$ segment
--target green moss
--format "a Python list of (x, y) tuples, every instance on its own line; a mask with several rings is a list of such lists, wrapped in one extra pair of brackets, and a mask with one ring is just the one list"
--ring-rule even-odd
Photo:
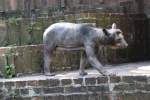
[(16, 25), (15, 26), (19, 25), (19, 24), (22, 19), (21, 17), (12, 17), (8, 19), (8, 21), (12, 26)]
[(5, 58), (5, 62), (4, 71), (4, 77), (7, 78), (11, 78), (16, 76), (15, 71), (14, 58), (15, 54), (11, 52), (4, 54)]

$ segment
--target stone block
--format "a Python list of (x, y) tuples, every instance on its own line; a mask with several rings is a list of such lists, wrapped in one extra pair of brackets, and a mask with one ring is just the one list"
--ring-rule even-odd
[(67, 86), (72, 85), (73, 81), (72, 83), (72, 79), (61, 79), (61, 85), (63, 86)]
[(4, 85), (7, 89), (10, 89), (15, 86), (15, 83), (13, 82), (5, 82)]
[(134, 93), (121, 93), (116, 95), (116, 97), (117, 99), (115, 100), (149, 100), (150, 94), (148, 93), (136, 92), (132, 92)]
[(60, 84), (60, 80), (58, 79), (49, 79), (51, 80), (47, 80), (49, 81), (49, 85), (50, 87), (59, 86)]
[(110, 83), (119, 83), (121, 80), (120, 76), (110, 76)]
[[(14, 99), (18, 100), (31, 100), (33, 98), (29, 97), (18, 97)], [(12, 100), (13, 100), (13, 99), (12, 98)]]
[(36, 97), (31, 97), (31, 99), (29, 100), (48, 100), (43, 98), (45, 97), (39, 96), (34, 96)]
[(140, 91), (150, 91), (150, 84), (140, 83), (136, 83), (135, 86), (136, 89)]
[(113, 91), (135, 91), (136, 90), (135, 85), (135, 84), (130, 83), (132, 84), (126, 84), (125, 83), (121, 84), (115, 85)]
[(64, 91), (64, 88), (62, 87), (55, 87), (53, 88), (43, 88), (43, 92), (46, 94), (61, 93), (65, 92)]
[(102, 93), (97, 95), (99, 99), (97, 100), (111, 100), (115, 98), (111, 98), (111, 93)]
[(97, 80), (97, 84), (101, 84), (106, 83), (108, 82), (108, 78), (106, 77), (100, 76), (102, 77), (98, 77), (96, 78)]
[(34, 93), (34, 95), (41, 95), (42, 93), (42, 89), (40, 88), (33, 88), (33, 90), (32, 90)]
[[(29, 45), (31, 42), (30, 38), (31, 34), (29, 32), (29, 26), (30, 22), (29, 19), (22, 19), (20, 25), (21, 23), (20, 29), (21, 27), (20, 31), (21, 31), (20, 35), (21, 33), (21, 40), (20, 38), (21, 42), (21, 45)], [(34, 44), (34, 43), (33, 42), (33, 44)]]
[(77, 94), (71, 95), (71, 99), (74, 100), (90, 100), (88, 99), (90, 95), (91, 94), (85, 94), (79, 93), (81, 94)]
[(88, 85), (95, 85), (96, 83), (96, 78), (91, 77), (93, 78), (88, 77), (86, 78), (85, 79), (85, 84)]
[(29, 96), (29, 89), (24, 88), (19, 90), (20, 91), (20, 95), (23, 96)]
[(43, 64), (42, 50), (41, 46), (23, 46), (21, 47), (16, 47), (14, 52), (19, 54), (18, 55), (18, 56), (15, 57), (15, 61), (14, 64), (15, 62), (16, 73), (30, 74), (37, 73), (41, 73), (42, 71), (42, 62)]
[(65, 100), (63, 95), (58, 95), (54, 96), (46, 96), (45, 95), (44, 100)]
[(138, 82), (147, 83), (148, 79), (147, 76), (123, 76), (122, 79), (123, 82), (130, 83), (134, 83)]
[(3, 82), (0, 82), (0, 88), (2, 88), (4, 84)]
[(109, 88), (108, 85), (100, 85), (98, 86), (88, 86), (88, 92), (94, 92), (92, 93), (103, 92), (109, 92)]
[(75, 85), (82, 85), (83, 83), (83, 78), (76, 78), (78, 79), (73, 79)]
[(32, 41), (30, 42), (34, 42), (31, 44), (40, 44), (44, 41), (42, 41), (43, 37), (43, 33), (44, 31), (47, 27), (48, 26), (44, 27), (46, 24), (47, 23), (43, 23), (43, 18), (37, 18), (34, 23), (32, 33), (31, 32), (32, 36), (31, 39), (32, 37)]
[(38, 84), (38, 80), (34, 80), (32, 81), (27, 81), (27, 87), (36, 87), (40, 84)]
[(6, 93), (8, 92), (4, 91), (6, 90), (0, 89), (0, 99), (3, 100), (5, 97), (6, 99), (7, 94)]
[(89, 91), (87, 89), (86, 86), (71, 86), (69, 87), (65, 87), (64, 89), (64, 93), (83, 93), (81, 92), (85, 93)]
[(48, 87), (49, 85), (49, 81), (47, 80), (39, 80), (38, 82), (38, 86), (44, 87)]
[(15, 82), (16, 88), (26, 87), (27, 84), (26, 83), (28, 82), (24, 81), (17, 81)]

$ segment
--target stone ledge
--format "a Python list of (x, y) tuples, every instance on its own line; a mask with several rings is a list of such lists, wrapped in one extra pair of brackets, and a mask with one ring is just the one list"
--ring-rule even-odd
[[(141, 62), (131, 63), (116, 65), (106, 65), (104, 68), (110, 73), (116, 73), (116, 76), (103, 76), (99, 74), (96, 70), (86, 70), (89, 74), (83, 77), (79, 76), (79, 75), (78, 71), (66, 71), (56, 72), (56, 76), (46, 76), (42, 74), (38, 74), (30, 76), (30, 75), (26, 76), (18, 77), (10, 79), (0, 79), (0, 99), (3, 99), (3, 97), (7, 97), (10, 98), (15, 97), (19, 100), (22, 98), (22, 100), (31, 100), (31, 98), (35, 99), (37, 98), (43, 100), (47, 100), (52, 98), (52, 100), (84, 100), (82, 99), (89, 100), (93, 100), (92, 97), (96, 100), (120, 100), (115, 98), (121, 98), (121, 100), (137, 100), (139, 99), (137, 98), (140, 93), (143, 97), (144, 100), (149, 100), (150, 94), (150, 88), (149, 90), (150, 84), (150, 67), (149, 69), (150, 62), (148, 61), (146, 62)], [(12, 99), (7, 99), (10, 100)]]
[[(94, 100), (100, 100), (96, 98), (101, 98), (104, 97), (104, 99), (102, 100), (114, 100), (109, 98), (129, 98), (127, 99), (120, 99), (123, 100), (139, 100), (137, 99), (129, 99), (130, 97), (135, 98), (140, 93), (145, 96), (143, 100), (148, 100), (147, 97), (150, 97), (150, 88), (149, 90), (150, 84), (150, 77), (143, 75), (145, 76), (140, 75), (136, 76), (135, 75), (131, 76), (123, 75), (114, 76), (110, 76), (104, 77), (106, 76), (101, 76), (100, 74), (95, 72), (95, 70), (88, 70), (88, 75), (83, 77), (79, 76), (76, 72), (69, 72), (64, 74), (60, 73), (55, 76), (50, 77), (50, 76), (39, 75), (35, 76), (29, 76), (16, 78), (8, 79), (0, 79), (0, 87), (1, 89), (0, 94), (4, 94), (1, 97), (8, 95), (7, 97), (11, 98), (13, 91), (16, 95), (15, 98), (22, 98), (22, 100), (29, 100), (32, 98), (40, 98), (40, 100), (46, 100), (51, 98), (55, 98), (51, 100), (79, 100), (81, 99), (77, 99), (79, 96), (83, 99), (88, 98), (85, 100), (93, 100), (91, 97), (95, 98)], [(71, 98), (76, 97), (76, 99)], [(73, 73), (72, 74), (72, 75), (69, 74)], [(78, 96), (78, 97), (75, 96), (79, 95)], [(127, 97), (124, 96), (127, 95)], [(64, 97), (62, 98), (59, 97)], [(119, 99), (114, 99), (117, 100)]]

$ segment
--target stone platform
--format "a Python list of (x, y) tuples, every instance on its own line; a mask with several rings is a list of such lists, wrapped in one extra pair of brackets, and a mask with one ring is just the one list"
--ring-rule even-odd
[(86, 70), (89, 74), (83, 77), (79, 76), (77, 71), (60, 72), (56, 73), (56, 76), (45, 76), (41, 74), (32, 76), (27, 76), (9, 79), (0, 79), (0, 100), (149, 100), (150, 96), (150, 61), (145, 62), (129, 63), (117, 65), (106, 65), (106, 67), (105, 67), (109, 73), (116, 73), (116, 76), (103, 76), (99, 74), (96, 70), (92, 69)]

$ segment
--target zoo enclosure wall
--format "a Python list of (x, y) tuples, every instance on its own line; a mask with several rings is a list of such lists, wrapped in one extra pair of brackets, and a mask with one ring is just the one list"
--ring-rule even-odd
[(149, 59), (150, 55), (148, 51), (149, 51), (150, 47), (150, 43), (149, 28), (150, 30), (149, 20), (148, 15), (149, 17), (150, 6), (149, 8), (150, 2), (147, 0), (93, 0), (78, 0), (0, 0), (0, 30), (1, 34), (0, 37), (0, 46), (19, 46), (26, 45), (37, 44), (37, 45), (42, 43), (42, 39), (43, 31), (52, 23), (65, 21), (79, 23), (87, 22), (90, 23), (96, 23), (97, 27), (101, 26), (106, 27), (114, 22), (116, 22), (120, 28), (124, 31), (125, 38), (126, 38), (129, 44), (128, 49), (122, 50), (111, 50), (107, 48), (101, 48), (101, 50), (98, 50), (99, 59), (100, 59), (105, 63), (119, 63), (133, 61), (145, 60)]

